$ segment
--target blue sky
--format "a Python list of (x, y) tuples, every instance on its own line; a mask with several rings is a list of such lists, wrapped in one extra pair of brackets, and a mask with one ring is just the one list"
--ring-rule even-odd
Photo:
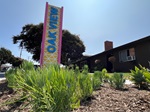
[[(50, 3), (49, 4), (61, 7), (62, 6), (64, 7), (63, 24), (63, 29), (67, 29), (72, 33), (80, 36), (81, 39), (86, 47), (86, 50), (84, 54), (93, 55), (104, 51), (104, 41), (108, 40), (113, 41), (115, 47), (122, 45), (127, 43), (144, 37), (150, 35), (150, 0), (0, 0), (0, 47), (4, 47), (12, 51), (12, 54), (19, 57), (20, 53), (20, 50), (16, 44), (14, 46), (12, 39), (13, 36), (17, 35), (21, 32), (22, 28), (25, 24), (31, 24), (29, 23), (37, 24), (44, 21), (45, 7), (46, 2)], [(22, 54), (22, 58), (31, 60), (31, 55), (24, 50), (23, 50)]]

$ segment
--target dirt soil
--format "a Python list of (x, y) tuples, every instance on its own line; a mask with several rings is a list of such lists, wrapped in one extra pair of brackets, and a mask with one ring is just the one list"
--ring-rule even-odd
[[(140, 90), (133, 85), (125, 85), (124, 90), (116, 90), (112, 88), (107, 84), (105, 84), (105, 85), (101, 87), (102, 88), (94, 92), (93, 93), (92, 97), (88, 98), (87, 101), (83, 102), (82, 103), (79, 109), (73, 110), (73, 112), (150, 112), (150, 91), (148, 90)], [(5, 81), (1, 81), (0, 84), (0, 105), (5, 102), (5, 101), (9, 100), (18, 96), (18, 94), (11, 89), (7, 87), (7, 82)], [(14, 103), (16, 104), (0, 107), (0, 112), (18, 112), (19, 108), (24, 104), (18, 103)], [(25, 110), (21, 110), (21, 112), (27, 112), (31, 110), (27, 109)]]

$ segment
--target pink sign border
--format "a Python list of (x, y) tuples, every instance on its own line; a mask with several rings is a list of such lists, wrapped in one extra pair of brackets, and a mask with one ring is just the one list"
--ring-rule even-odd
[(60, 14), (60, 20), (59, 33), (59, 43), (58, 48), (59, 46), (58, 51), (58, 64), (62, 63), (61, 62), (61, 54), (62, 40), (62, 26), (63, 12), (63, 6), (60, 11), (61, 11)]
[(48, 13), (48, 2), (46, 2), (46, 6), (45, 17), (44, 21), (43, 30), (42, 41), (41, 48), (40, 61), (40, 66), (43, 66), (43, 61), (44, 59), (43, 60), (44, 56), (44, 52), (45, 44), (46, 34), (47, 32), (46, 31), (47, 27), (46, 29), (47, 25), (47, 21)]

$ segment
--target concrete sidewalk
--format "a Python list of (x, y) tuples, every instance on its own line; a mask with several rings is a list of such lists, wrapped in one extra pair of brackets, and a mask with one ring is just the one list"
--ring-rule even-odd
[(6, 80), (6, 78), (0, 78), (0, 81)]
[(128, 80), (126, 80), (125, 83), (127, 85), (134, 85), (132, 81)]

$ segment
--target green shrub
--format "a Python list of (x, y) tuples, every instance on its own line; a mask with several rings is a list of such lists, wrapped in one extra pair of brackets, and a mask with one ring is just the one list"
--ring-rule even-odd
[[(27, 105), (30, 105), (35, 112), (43, 112), (47, 111), (54, 112), (69, 112), (71, 109), (76, 108), (80, 106), (80, 101), (85, 99), (91, 95), (93, 91), (93, 89), (92, 76), (87, 73), (87, 68), (85, 68), (84, 72), (79, 72), (78, 70), (74, 71), (75, 70), (62, 69), (57, 65), (50, 65), (46, 67), (41, 68), (43, 69), (37, 68), (35, 71), (33, 64), (31, 63), (25, 62), (21, 67), (14, 70), (10, 71), (6, 74), (6, 79), (8, 80), (9, 86), (15, 89), (21, 93), (22, 93), (22, 98), (20, 99), (24, 99), (27, 103)], [(22, 92), (19, 91), (22, 90)]]
[(87, 74), (89, 73), (88, 69), (88, 65), (84, 65), (83, 67), (82, 74), (88, 75)]
[(91, 97), (91, 95), (93, 91), (92, 77), (93, 76), (83, 74), (79, 74), (78, 78), (79, 80), (80, 88), (81, 90), (82, 100), (86, 100), (90, 95)]
[(80, 70), (78, 66), (76, 66), (75, 69), (75, 73), (78, 74), (80, 73)]
[(136, 65), (135, 68), (135, 70), (131, 70), (131, 80), (141, 89), (148, 89), (148, 83), (150, 83), (150, 74), (144, 66), (143, 68), (140, 64), (139, 67), (140, 65), (139, 69)]
[(150, 84), (150, 72), (146, 71), (144, 74), (145, 78), (147, 83)]
[(104, 82), (108, 82), (110, 78), (110, 75), (108, 74), (106, 69), (104, 69), (106, 68), (102, 69), (102, 81)]
[(78, 81), (80, 86), (81, 92), (81, 98), (82, 96), (81, 100), (86, 100), (90, 95), (91, 97), (91, 95), (93, 91), (93, 87), (92, 78), (93, 76), (90, 75), (88, 71), (88, 66), (86, 65), (85, 64), (81, 72), (79, 72), (79, 68), (77, 67), (76, 66), (75, 73), (76, 73), (78, 77)]
[(8, 82), (8, 86), (15, 86), (16, 85), (14, 75), (15, 74), (17, 73), (17, 69), (15, 68), (16, 69), (11, 69), (5, 73), (5, 76)]
[(100, 81), (103, 82), (108, 82), (110, 76), (109, 75), (108, 73), (107, 75), (107, 71), (104, 67), (104, 69), (101, 70), (103, 71), (95, 71), (94, 74), (99, 77)]
[(124, 83), (125, 83), (125, 79), (123, 78), (123, 74), (119, 73), (115, 73), (111, 76), (110, 81), (111, 86), (117, 89), (123, 89)]
[(99, 71), (95, 71), (93, 75), (93, 80), (92, 78), (93, 82), (93, 88), (94, 90), (99, 89), (100, 85), (101, 87), (102, 81), (102, 76), (101, 78), (102, 73)]

